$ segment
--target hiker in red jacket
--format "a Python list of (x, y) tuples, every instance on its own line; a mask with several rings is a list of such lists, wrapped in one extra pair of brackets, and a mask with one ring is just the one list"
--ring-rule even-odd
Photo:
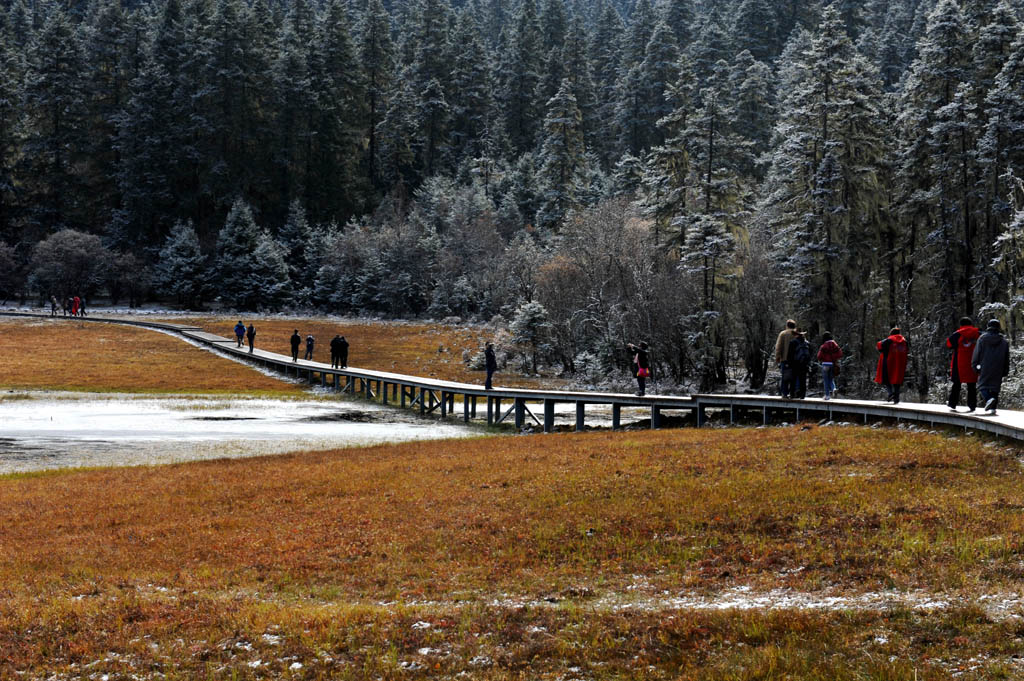
[(901, 334), (900, 329), (895, 327), (890, 330), (890, 335), (877, 343), (877, 348), (880, 353), (874, 381), (886, 387), (888, 393), (887, 402), (899, 404), (900, 390), (904, 380), (909, 350), (909, 344)]
[(952, 384), (948, 400), (949, 409), (956, 412), (960, 397), (962, 383), (967, 385), (967, 402), (968, 412), (974, 412), (977, 405), (976, 388), (978, 375), (972, 363), (973, 353), (980, 335), (980, 330), (974, 326), (971, 318), (963, 316), (960, 320), (960, 328), (949, 337), (946, 342), (946, 347), (952, 350), (950, 369)]
[(821, 366), (824, 396), (824, 400), (830, 400), (835, 390), (835, 379), (839, 372), (839, 360), (843, 355), (842, 351), (830, 332), (826, 331), (823, 335), (823, 342), (819, 349), (816, 357)]

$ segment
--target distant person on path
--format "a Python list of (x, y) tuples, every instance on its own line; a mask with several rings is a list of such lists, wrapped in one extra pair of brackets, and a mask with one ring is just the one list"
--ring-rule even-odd
[(295, 329), (290, 339), (292, 358), (293, 362), (297, 362), (298, 358), (299, 348), (301, 344), (302, 340), (299, 334), (297, 329)]
[(64, 315), (67, 316), (70, 312), (73, 317), (73, 309), (74, 305), (73, 300), (70, 296), (65, 300)]
[(811, 360), (811, 347), (806, 337), (806, 333), (797, 328), (795, 338), (791, 340), (786, 354), (792, 378), (791, 391), (791, 396), (797, 399), (802, 399), (806, 397), (807, 375)]
[(246, 333), (247, 338), (249, 347), (249, 352), (251, 355), (254, 351), (254, 341), (256, 333), (253, 323), (250, 323)]
[(823, 342), (817, 353), (816, 358), (821, 365), (824, 396), (824, 400), (830, 400), (835, 390), (835, 380), (839, 373), (839, 360), (843, 355), (842, 351), (830, 332), (826, 331), (822, 337)]
[(340, 363), (339, 359), (340, 355), (340, 335), (336, 335), (330, 342), (331, 358), (331, 364), (332, 368), (340, 368)]
[(246, 327), (240, 319), (234, 328), (234, 332), (236, 336), (237, 340), (237, 347), (242, 347), (246, 331)]
[(1001, 333), (1000, 322), (996, 319), (992, 319), (988, 323), (984, 334), (980, 336), (972, 356), (972, 362), (978, 374), (977, 387), (985, 401), (984, 408), (986, 413), (995, 415), (1002, 379), (1009, 374), (1009, 346), (1007, 341)]
[(960, 327), (946, 340), (946, 347), (952, 350), (950, 369), (952, 384), (947, 404), (950, 410), (957, 411), (961, 393), (962, 383), (967, 385), (967, 402), (968, 412), (974, 412), (977, 405), (976, 387), (978, 375), (974, 367), (972, 359), (981, 331), (973, 323), (971, 317), (962, 317), (960, 321)]
[(343, 335), (342, 337), (341, 335), (339, 345), (339, 360), (340, 368), (347, 368), (347, 364), (349, 348), (349, 344)]
[(796, 322), (790, 318), (786, 323), (786, 327), (778, 336), (775, 349), (775, 360), (780, 370), (780, 395), (784, 398), (788, 398), (791, 394), (793, 390), (793, 379), (788, 360), (788, 351), (790, 344), (796, 337)]
[(485, 348), (485, 365), (486, 373), (485, 390), (492, 390), (492, 377), (497, 369), (497, 365), (496, 356), (494, 351), (492, 342), (487, 342)]
[(909, 344), (902, 335), (898, 327), (892, 328), (888, 337), (878, 342), (876, 346), (880, 354), (876, 371), (875, 382), (884, 386), (888, 394), (886, 401), (895, 404), (899, 404), (901, 387), (905, 377), (905, 373), (909, 351)]
[(312, 334), (308, 334), (305, 340), (305, 350), (304, 359), (308, 360), (312, 360), (313, 356), (315, 343), (315, 339)]
[(86, 300), (83, 296), (79, 300), (79, 316), (86, 317)]
[(646, 391), (646, 380), (650, 375), (649, 350), (648, 344), (644, 341), (640, 341), (639, 346), (635, 346), (636, 352), (634, 359), (634, 363), (636, 366), (636, 378), (638, 386), (637, 396), (644, 396)]
[(81, 300), (79, 296), (74, 296), (72, 300), (73, 301), (72, 310), (72, 316), (78, 317), (79, 312), (79, 308)]
[(58, 304), (55, 296), (51, 295), (50, 301), (51, 305), (51, 315), (52, 317), (57, 315)]

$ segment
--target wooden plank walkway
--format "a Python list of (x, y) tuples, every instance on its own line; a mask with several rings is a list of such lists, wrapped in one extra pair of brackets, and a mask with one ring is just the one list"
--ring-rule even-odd
[(812, 419), (864, 423), (881, 420), (982, 431), (1017, 440), (1024, 440), (1024, 411), (1000, 410), (997, 415), (967, 414), (965, 408), (953, 413), (944, 405), (904, 402), (894, 405), (879, 401), (837, 399), (829, 401), (814, 399), (793, 400), (774, 396), (741, 394), (651, 395), (640, 397), (630, 394), (512, 388), (484, 389), (481, 385), (426, 378), (353, 367), (334, 369), (324, 363), (302, 360), (293, 363), (290, 356), (257, 348), (251, 354), (246, 346), (239, 348), (235, 340), (207, 332), (194, 326), (106, 317), (64, 318), (41, 314), (0, 312), (4, 315), (50, 319), (128, 324), (175, 333), (236, 357), (309, 382), (395, 406), (418, 409), (421, 414), (438, 413), (443, 417), (460, 417), (468, 423), (486, 408), (486, 424), (500, 424), (510, 417), (518, 430), (531, 417), (547, 432), (554, 430), (557, 404), (575, 405), (575, 430), (584, 430), (587, 406), (610, 406), (612, 429), (621, 427), (623, 408), (648, 411), (651, 429), (663, 426), (663, 413), (685, 412), (700, 427), (712, 420), (764, 424)]

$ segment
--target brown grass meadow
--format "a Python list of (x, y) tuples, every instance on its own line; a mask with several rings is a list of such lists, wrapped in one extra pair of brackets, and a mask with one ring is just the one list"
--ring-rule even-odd
[[(0, 621), (1, 679), (80, 675), (88, 670), (121, 678), (323, 678), (473, 678), (888, 679), (1019, 678), (1023, 631), (1018, 604), (1002, 615), (985, 611), (978, 595), (1018, 593), (1023, 567), (1024, 485), (1015, 453), (968, 439), (865, 428), (690, 430), (513, 437), (413, 444), (182, 465), (22, 476), (0, 480)], [(672, 605), (673, 597), (716, 594), (734, 588), (853, 596), (881, 592), (950, 600), (951, 606), (929, 611), (898, 605), (872, 610), (700, 610)]]
[[(69, 471), (0, 477), (0, 679), (602, 679), (918, 681), (1023, 678), (1024, 483), (1018, 451), (999, 441), (897, 430), (805, 425), (770, 429), (693, 429), (492, 437), (150, 467)], [(1, 384), (85, 390), (226, 391), (224, 375), (248, 387), (259, 373), (159, 333), (97, 324), (0, 321)], [(462, 363), (459, 342), (413, 325), (319, 325), (308, 323), (322, 343), (339, 329), (355, 342), (352, 364), (457, 377)], [(287, 342), (294, 320), (263, 320), (264, 343)], [(33, 385), (28, 362), (49, 354), (50, 383)], [(287, 395), (294, 386), (268, 378), (267, 391)], [(760, 597), (781, 607), (752, 607)], [(480, 340), (466, 329), (468, 348)], [(207, 331), (231, 333), (206, 321)]]

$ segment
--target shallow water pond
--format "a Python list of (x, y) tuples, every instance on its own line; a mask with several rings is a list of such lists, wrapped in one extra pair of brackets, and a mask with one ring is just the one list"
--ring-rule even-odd
[(237, 457), (426, 439), (441, 439), (476, 435), (476, 429), (424, 419), (371, 403), (336, 399), (296, 401), (193, 398), (141, 398), (137, 397), (28, 393), (5, 394), (0, 401), (0, 474), (69, 467), (145, 465), (228, 457)]

